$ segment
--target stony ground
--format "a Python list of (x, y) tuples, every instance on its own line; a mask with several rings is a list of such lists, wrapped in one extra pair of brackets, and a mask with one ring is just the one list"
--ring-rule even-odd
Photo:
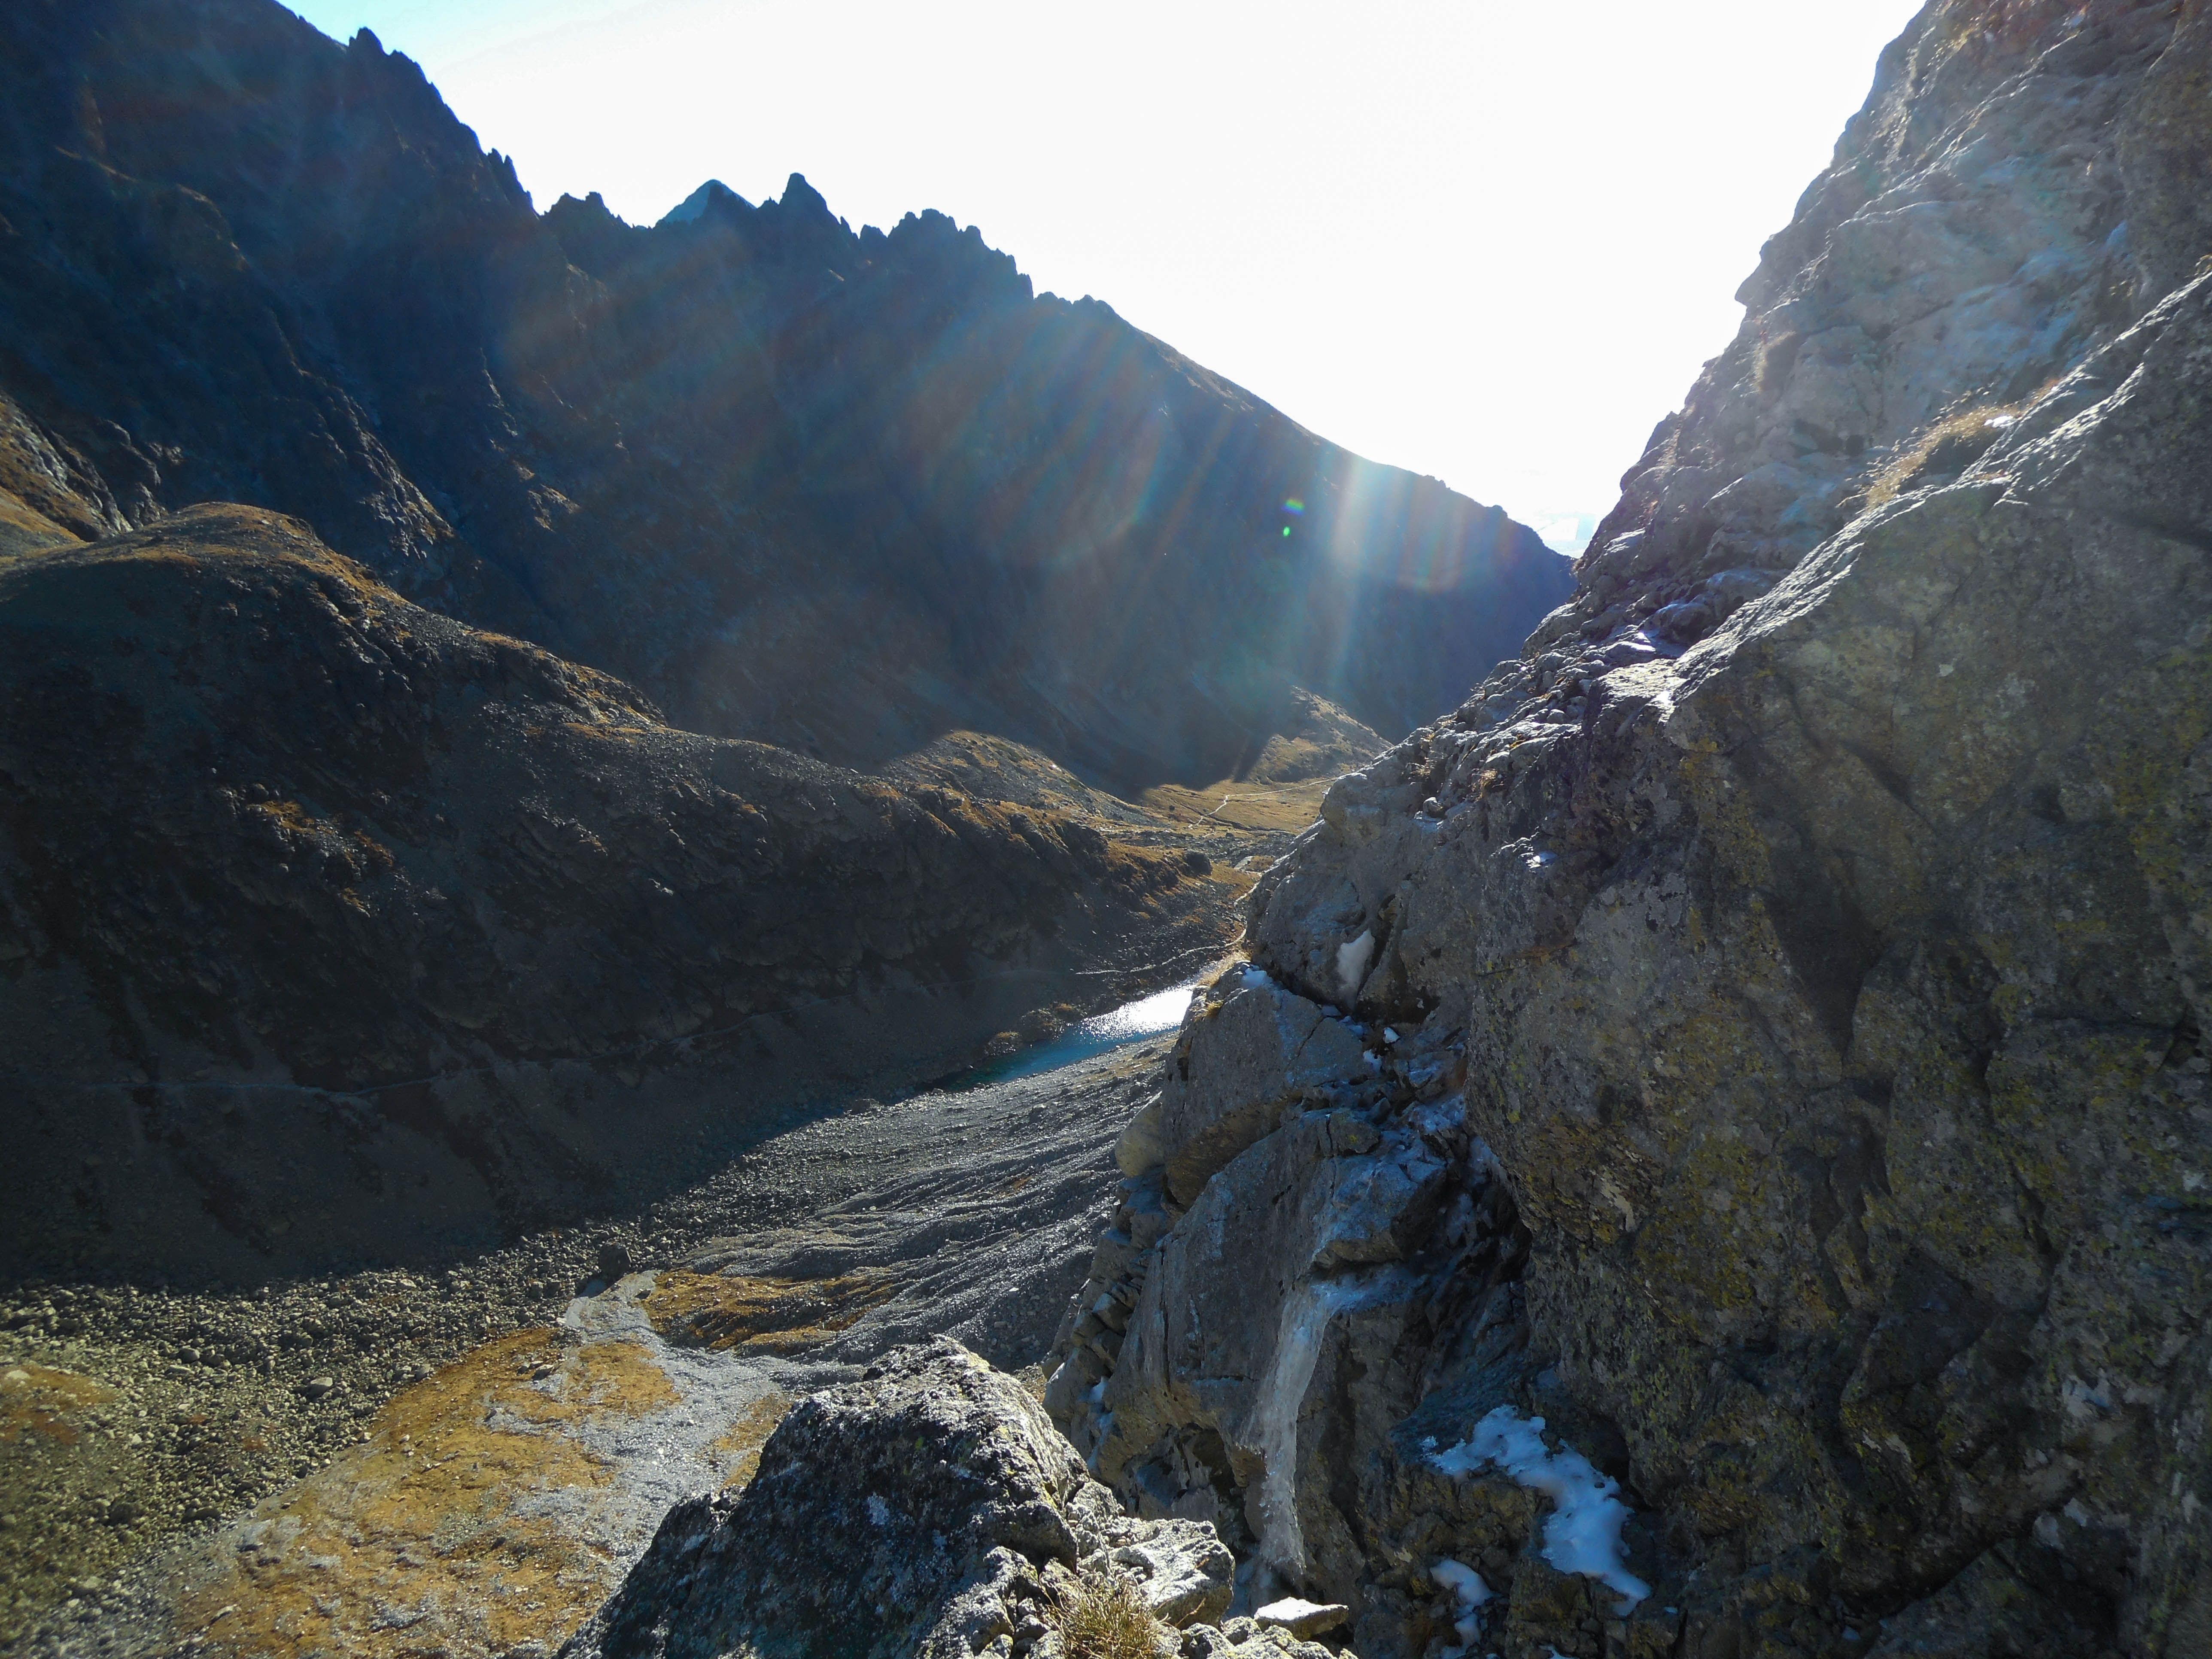
[(742, 1479), (786, 1403), (892, 1343), (946, 1330), (1010, 1370), (1040, 1359), (1115, 1194), (1110, 1148), (1165, 1045), (1156, 1039), (1035, 1078), (884, 1103), (865, 1099), (778, 1136), (678, 1196), (623, 1220), (540, 1233), (435, 1277), (383, 1271), (204, 1295), (70, 1285), (18, 1291), (0, 1311), (0, 1642), (20, 1653), (479, 1654), (550, 1651), (625, 1569), (675, 1497)]

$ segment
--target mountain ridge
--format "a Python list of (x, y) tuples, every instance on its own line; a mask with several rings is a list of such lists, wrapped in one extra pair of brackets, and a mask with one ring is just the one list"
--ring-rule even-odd
[(758, 208), (722, 197), (690, 222), (633, 228), (572, 197), (537, 216), (503, 157), (483, 153), (414, 65), (365, 33), (340, 47), (264, 0), (104, 0), (11, 12), (8, 117), (0, 120), (0, 284), (16, 325), (0, 339), (11, 492), (102, 534), (190, 499), (240, 499), (295, 514), (410, 596), (635, 683), (683, 724), (869, 767), (963, 726), (1024, 742), (1123, 790), (1225, 776), (1268, 736), (1297, 684), (1393, 735), (1437, 710), (1567, 588), (1564, 567), (1528, 530), (1431, 482), (1347, 456), (1091, 302), (1037, 298), (1010, 258), (934, 213), (854, 234), (802, 179)]
[[(364, 31), (341, 46), (269, 0), (36, 0), (0, 14), (0, 627), (17, 646), (0, 675), (21, 717), (0, 738), (0, 1010), (40, 1056), (13, 1101), (46, 1173), (0, 1248), (18, 1270), (128, 1261), (203, 1274), (395, 1249), (418, 1256), (674, 1180), (708, 1097), (739, 1087), (726, 1141), (837, 1088), (928, 1077), (1192, 965), (1228, 934), (1237, 899), (1335, 767), (1382, 739), (1338, 695), (1402, 728), (1565, 592), (1566, 565), (1500, 512), (1340, 451), (1091, 302), (1038, 299), (1010, 257), (933, 212), (854, 234), (800, 177), (759, 207), (709, 189), (693, 218), (641, 228), (570, 198), (542, 214), (412, 63)], [(254, 1091), (323, 1117), (267, 1114), (268, 1158), (223, 1102)], [(410, 1170), (331, 1174), (362, 1133)], [(719, 1054), (702, 1041), (733, 1018), (774, 1054)], [(296, 1191), (313, 1170), (346, 1195), (320, 1223)], [(541, 712), (504, 726), (468, 699), (512, 694)], [(1259, 770), (1263, 807), (1200, 796)], [(152, 613), (116, 611), (106, 581), (132, 588)], [(455, 743), (514, 793), (487, 795)], [(89, 1085), (108, 1091), (96, 1125), (75, 1112)], [(137, 810), (102, 811), (99, 787), (131, 791)]]

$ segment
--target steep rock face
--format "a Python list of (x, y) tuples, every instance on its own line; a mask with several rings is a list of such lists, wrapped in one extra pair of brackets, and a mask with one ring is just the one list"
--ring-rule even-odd
[(1623, 495), (1577, 568), (1577, 594), (1534, 636), (1540, 647), (1615, 637), (1626, 624), (1650, 622), (1659, 638), (1682, 645), (1704, 635), (1869, 503), (1910, 478), (1956, 475), (2001, 428), (1942, 430), (1944, 416), (2005, 409), (2047, 386), (2186, 276), (2208, 139), (2200, 107), (2188, 103), (2207, 50), (2202, 9), (2166, 1), (2090, 6), (1934, 3), (1883, 55), (1873, 95), (1846, 128), (1830, 170), (1814, 182), (1738, 293), (1746, 322), (1623, 479)]
[(1039, 972), (1218, 936), (1200, 883), (1170, 858), (1117, 845), (1055, 807), (1016, 808), (926, 788), (909, 791), (765, 746), (677, 732), (622, 683), (409, 604), (289, 521), (254, 509), (210, 507), (108, 540), (0, 559), (0, 992), (19, 1185), (0, 1246), (16, 1264), (115, 1256), (166, 1262), (424, 1249), (614, 1195), (636, 1171), (757, 1129), (746, 1115), (805, 1075), (950, 1059), (1038, 1000)]
[[(1498, 1469), (1447, 1470), (1434, 1455), (1498, 1410), (1540, 1412), (1619, 1469), (1620, 1442), (1569, 1398), (1532, 1348), (1522, 1277), (1530, 1244), (1510, 1188), (1467, 1121), (1463, 1031), (1437, 1020), (1417, 1030), (1360, 1024), (1240, 969), (1208, 987), (1161, 1073), (1162, 1097), (1140, 1112), (1120, 1145), (1123, 1198), (1055, 1341), (1045, 1402), (1104, 1482), (1139, 1516), (1211, 1522), (1241, 1556), (1239, 1607), (1300, 1595), (1347, 1607), (1362, 1652), (1418, 1655), (1475, 1642), (1520, 1653), (1669, 1653), (1686, 1627), (1681, 1610), (1650, 1596), (1626, 1611), (1607, 1586), (1554, 1560), (1536, 1492)], [(1228, 1121), (1161, 1109), (1187, 1082), (1255, 1109)], [(1665, 1557), (1650, 1531), (1623, 1516), (1627, 1566), (1654, 1578)], [(1299, 1063), (1285, 1075), (1284, 1046), (1251, 1041), (1258, 1014), (1291, 1038)], [(1196, 1151), (1208, 1171), (1188, 1201), (1176, 1194)]]
[(1120, 787), (1228, 775), (1281, 729), (1301, 684), (1392, 735), (1446, 706), (1571, 585), (1533, 532), (1435, 483), (1348, 456), (1091, 302), (1035, 297), (1011, 260), (934, 213), (855, 236), (802, 179), (757, 209), (714, 185), (654, 228), (623, 226), (593, 199), (535, 215), (504, 160), (485, 155), (411, 64), (364, 33), (341, 48), (267, 0), (33, 0), (0, 21), (0, 534), (110, 533), (199, 499), (248, 501), (295, 514), (406, 594), (637, 683), (682, 725), (872, 767), (962, 726), (1022, 740)]
[[(1884, 57), (1873, 98), (1747, 288), (1746, 331), (1665, 423), (1579, 570), (1578, 594), (1459, 710), (1332, 788), (1320, 823), (1255, 891), (1253, 959), (1284, 990), (1465, 1053), (1459, 1097), (1528, 1241), (1510, 1317), (1462, 1305), (1330, 1370), (1358, 1311), (1326, 1313), (1319, 1379), (1273, 1401), (1267, 1364), (1238, 1366), (1241, 1413), (1297, 1417), (1286, 1457), (1186, 1474), (1249, 1510), (1285, 1462), (1304, 1515), (1334, 1504), (1357, 1549), (1308, 1553), (1304, 1580), (1358, 1601), (1364, 1650), (1420, 1653), (1453, 1604), (1452, 1536), (1471, 1498), (1435, 1490), (1439, 1455), (1501, 1406), (1536, 1413), (1626, 1488), (1628, 1563), (1653, 1591), (1620, 1626), (1554, 1619), (1524, 1516), (1498, 1546), (1482, 1630), (1503, 1651), (1711, 1654), (2199, 1654), (2212, 1645), (2205, 1509), (2207, 1056), (2203, 1052), (2210, 657), (2212, 283), (2197, 269), (2209, 18), (2200, 4), (2075, 8), (1954, 2), (1931, 5)], [(1175, 1389), (1295, 1301), (1281, 1286), (1318, 1278), (1300, 1238), (1256, 1267), (1230, 1250), (1176, 1284), (1264, 1139), (1220, 1169), (1189, 1206), (1154, 1197), (1156, 1255), (1121, 1342), (1070, 1329), (1070, 1379), (1109, 1373), (1096, 1407), (1056, 1394), (1083, 1444), (1206, 1415)], [(1358, 1110), (1382, 1141), (1419, 1109), (1410, 1070), (1400, 1086), (1299, 1109)], [(1217, 1048), (1213, 1094), (1279, 1099), (1275, 1078), (1240, 1077)], [(1468, 1357), (1517, 1321), (1521, 1348), (1464, 1389)], [(1127, 1357), (1157, 1329), (1182, 1359), (1149, 1376)], [(1109, 1234), (1100, 1266), (1127, 1276), (1127, 1247)]]

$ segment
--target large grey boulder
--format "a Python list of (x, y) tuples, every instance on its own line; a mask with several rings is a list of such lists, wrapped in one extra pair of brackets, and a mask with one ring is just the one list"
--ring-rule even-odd
[(1050, 1587), (1109, 1571), (1136, 1581), (1154, 1613), (1173, 1626), (1219, 1619), (1230, 1602), (1233, 1560), (1211, 1528), (1192, 1521), (1149, 1522), (1124, 1514), (1021, 1385), (946, 1338), (890, 1352), (858, 1380), (811, 1396), (793, 1409), (765, 1444), (757, 1476), (735, 1497), (696, 1498), (675, 1508), (623, 1584), (564, 1650), (573, 1659), (719, 1659), (738, 1655), (817, 1659), (957, 1659), (1039, 1649)]

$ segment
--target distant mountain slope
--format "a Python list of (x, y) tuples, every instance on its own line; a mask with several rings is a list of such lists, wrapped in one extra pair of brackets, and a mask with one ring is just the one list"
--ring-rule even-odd
[(955, 1060), (1026, 1011), (1070, 994), (1069, 969), (1205, 948), (1222, 938), (1231, 891), (1171, 854), (1123, 845), (1050, 801), (1023, 808), (865, 777), (763, 744), (677, 732), (622, 683), (408, 604), (289, 521), (251, 508), (203, 507), (109, 541), (0, 558), (0, 1073), (12, 1164), (0, 1268), (118, 1256), (185, 1273), (276, 1250), (292, 1261), (413, 1255), (612, 1198), (762, 1130), (793, 1087)]
[(1120, 787), (1224, 776), (1261, 750), (1304, 685), (1390, 736), (1447, 708), (1571, 587), (1566, 569), (1528, 529), (1436, 483), (1346, 454), (1093, 304), (1034, 297), (1010, 259), (933, 213), (855, 236), (801, 180), (757, 209), (713, 187), (658, 228), (625, 227), (592, 200), (534, 214), (510, 167), (455, 120), (416, 67), (364, 33), (341, 48), (268, 0), (35, 0), (0, 15), (0, 537), (20, 507), (82, 535), (109, 534), (192, 501), (229, 498), (283, 509), (423, 604), (519, 634), (640, 684), (681, 724), (869, 767), (962, 727), (1019, 739)]

